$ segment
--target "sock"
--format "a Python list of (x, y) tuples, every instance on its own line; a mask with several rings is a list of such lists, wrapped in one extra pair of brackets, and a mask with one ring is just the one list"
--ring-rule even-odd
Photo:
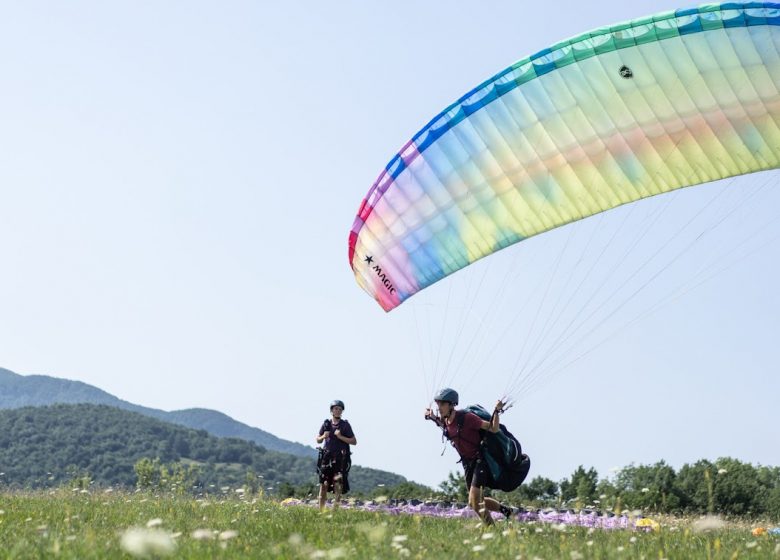
[(512, 509), (504, 504), (500, 504), (499, 506), (499, 510), (501, 514), (508, 518), (512, 516)]

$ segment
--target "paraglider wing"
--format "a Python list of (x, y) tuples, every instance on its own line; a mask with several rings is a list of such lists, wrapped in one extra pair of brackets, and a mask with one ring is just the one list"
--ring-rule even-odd
[(400, 150), (376, 180), (360, 207), (349, 237), (349, 259), (358, 283), (388, 311), (431, 284), (487, 255), (537, 234), (630, 202), (700, 183), (777, 167), (780, 156), (780, 54), (780, 3), (728, 3), (659, 14), (577, 36), (520, 61), (477, 87), (437, 116)]

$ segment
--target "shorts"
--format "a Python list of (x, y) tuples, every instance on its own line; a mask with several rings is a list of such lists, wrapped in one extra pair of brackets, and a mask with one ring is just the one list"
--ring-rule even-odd
[(317, 466), (320, 484), (327, 484), (327, 490), (334, 493), (334, 483), (338, 481), (337, 475), (341, 475), (341, 493), (345, 495), (349, 490), (348, 473), (351, 467), (351, 459), (348, 453), (340, 453), (335, 455), (321, 451)]
[(466, 488), (479, 487), (485, 487), (492, 488), (494, 484), (493, 478), (488, 466), (483, 459), (480, 457), (470, 460), (463, 460), (463, 464), (466, 484)]

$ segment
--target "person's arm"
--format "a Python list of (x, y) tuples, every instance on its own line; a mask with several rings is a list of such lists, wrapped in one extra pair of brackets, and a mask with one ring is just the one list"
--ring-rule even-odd
[(317, 437), (316, 438), (316, 442), (319, 444), (323, 442), (325, 440), (330, 436), (330, 432), (325, 430), (325, 425), (324, 423), (322, 427), (321, 427)]
[(352, 445), (356, 445), (357, 443), (355, 436), (352, 432), (351, 427), (348, 426), (347, 431), (348, 436), (343, 434), (340, 429), (334, 430), (334, 436), (345, 443)]
[(442, 427), (442, 423), (440, 418), (436, 415), (435, 415), (429, 407), (425, 411), (425, 419), (433, 421), (438, 427)]
[(481, 428), (483, 430), (489, 431), (496, 434), (499, 430), (500, 421), (499, 418), (499, 412), (503, 410), (505, 403), (500, 400), (497, 403), (490, 421), (482, 421)]

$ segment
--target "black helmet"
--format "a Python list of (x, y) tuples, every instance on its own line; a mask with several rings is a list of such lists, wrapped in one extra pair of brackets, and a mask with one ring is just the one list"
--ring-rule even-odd
[(449, 402), (454, 405), (458, 405), (458, 393), (454, 389), (448, 388), (442, 388), (434, 397), (434, 401), (440, 401)]
[(331, 411), (334, 406), (338, 406), (342, 408), (343, 411), (345, 408), (343, 401), (339, 400), (335, 400), (331, 402), (330, 407), (330, 409)]

